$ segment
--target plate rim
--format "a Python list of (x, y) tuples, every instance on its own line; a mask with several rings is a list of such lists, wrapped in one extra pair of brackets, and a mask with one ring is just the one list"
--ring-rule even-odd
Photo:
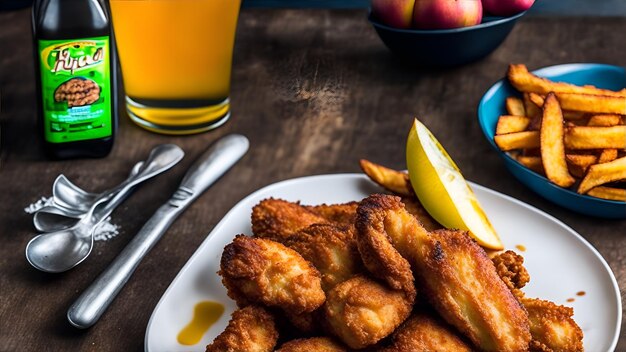
[[(275, 188), (295, 183), (317, 179), (332, 178), (352, 178), (366, 180), (372, 182), (366, 175), (359, 173), (331, 173), (297, 177), (283, 180), (269, 184), (249, 194), (237, 202), (208, 233), (202, 242), (181, 268), (160, 297), (158, 302), (153, 309), (144, 334), (144, 351), (149, 352), (148, 344), (150, 328), (154, 321), (156, 312), (163, 303), (166, 296), (175, 284), (189, 268), (191, 262), (195, 257), (200, 255), (200, 251), (207, 243), (213, 234), (223, 227), (226, 222), (232, 215), (237, 210), (248, 200), (255, 197), (259, 194)], [(571, 235), (584, 245), (600, 262), (609, 275), (609, 278), (616, 298), (618, 310), (617, 315), (613, 338), (608, 351), (613, 351), (616, 347), (618, 342), (621, 329), (622, 315), (622, 308), (621, 295), (615, 275), (605, 259), (595, 247), (581, 235), (562, 221), (544, 211), (511, 196), (470, 181), (468, 181), (472, 189), (478, 189), (494, 196), (502, 198), (521, 206), (536, 214), (547, 218), (563, 228)]]

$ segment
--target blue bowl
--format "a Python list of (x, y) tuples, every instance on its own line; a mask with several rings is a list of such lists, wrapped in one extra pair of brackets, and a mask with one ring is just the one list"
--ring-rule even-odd
[(525, 12), (520, 13), (510, 17), (483, 17), (482, 23), (474, 26), (451, 29), (435, 30), (400, 29), (387, 26), (373, 17), (370, 10), (368, 20), (374, 27), (379, 36), (386, 46), (395, 54), (411, 63), (429, 66), (454, 66), (472, 62), (484, 57), (496, 49), (506, 38), (519, 18), (523, 16)]
[[(509, 96), (522, 96), (519, 92), (509, 84), (507, 80), (503, 79), (494, 84), (481, 99), (478, 108), (478, 117), (481, 128), (485, 136), (492, 147), (503, 159), (508, 170), (520, 181), (532, 190), (547, 199), (561, 206), (579, 213), (606, 218), (626, 218), (626, 203), (602, 199), (580, 194), (568, 189), (562, 188), (552, 183), (545, 177), (525, 167), (509, 155), (498, 148), (493, 139), (497, 122), (500, 115), (506, 114), (505, 99)], [(619, 67), (601, 64), (566, 64), (543, 68), (533, 72), (537, 75), (556, 81), (561, 81), (581, 85), (589, 84), (602, 88), (614, 90), (619, 90), (626, 87), (626, 69)]]

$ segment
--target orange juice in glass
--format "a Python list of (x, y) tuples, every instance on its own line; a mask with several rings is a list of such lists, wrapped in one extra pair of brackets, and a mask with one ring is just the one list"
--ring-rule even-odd
[(127, 111), (131, 119), (140, 126), (155, 132), (170, 134), (192, 134), (212, 129), (224, 124), (230, 115), (229, 94), (232, 56), (237, 21), (241, 0), (110, 0), (110, 5), (124, 84)]

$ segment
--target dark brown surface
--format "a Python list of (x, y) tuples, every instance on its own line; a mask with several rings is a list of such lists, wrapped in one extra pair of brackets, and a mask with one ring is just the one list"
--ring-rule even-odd
[[(103, 160), (45, 161), (36, 142), (34, 104), (35, 100), (28, 10), (0, 13), (0, 88), (2, 93), (0, 180), (0, 350), (104, 350), (119, 351), (142, 350), (145, 330), (151, 313), (165, 289), (212, 228), (236, 202), (260, 187), (287, 178), (323, 173), (358, 172), (358, 158), (366, 158), (397, 168), (404, 168), (404, 142), (412, 117), (418, 116), (431, 128), (469, 179), (529, 203), (559, 218), (589, 240), (607, 260), (620, 283), (623, 301), (626, 284), (626, 221), (608, 221), (576, 214), (552, 204), (535, 195), (510, 176), (497, 155), (489, 148), (476, 121), (476, 104), (486, 89), (503, 75), (508, 62), (526, 63), (531, 69), (566, 62), (602, 62), (626, 66), (626, 53), (623, 49), (626, 21), (622, 18), (580, 19), (525, 18), (519, 23), (502, 47), (483, 61), (447, 71), (413, 69), (394, 60), (365, 20), (365, 11), (291, 10), (243, 10), (235, 50), (232, 92), (233, 119), (217, 131), (189, 137), (162, 137), (137, 128), (122, 114), (118, 140), (111, 155)], [(43, 274), (30, 267), (23, 256), (24, 247), (33, 234), (31, 219), (22, 209), (42, 195), (49, 195), (53, 179), (61, 172), (88, 190), (101, 190), (122, 180), (135, 161), (144, 158), (152, 146), (166, 142), (178, 143), (188, 154), (176, 168), (145, 185), (114, 214), (114, 221), (122, 227), (121, 235), (110, 241), (97, 243), (92, 255), (81, 266), (62, 275)], [(209, 143), (231, 131), (248, 135), (252, 150), (232, 171), (189, 208), (146, 258), (100, 322), (86, 332), (73, 329), (65, 319), (65, 310), (94, 277), (109, 264), (157, 207), (172, 193), (186, 168)], [(626, 351), (626, 332), (623, 325), (618, 351)]]

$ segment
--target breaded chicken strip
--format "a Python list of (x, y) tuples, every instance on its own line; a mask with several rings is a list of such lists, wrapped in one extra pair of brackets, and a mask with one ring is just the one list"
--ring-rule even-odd
[(239, 306), (258, 303), (270, 306), (275, 306), (296, 314), (312, 311), (321, 306), (326, 298), (321, 286), (321, 280), (319, 272), (297, 252), (277, 242), (271, 240), (237, 235), (233, 242), (225, 247), (221, 260), (219, 273), (222, 277), (222, 282), (228, 291), (228, 295), (237, 302)]
[(329, 292), (324, 307), (326, 322), (329, 332), (335, 335), (351, 348), (358, 349), (372, 345), (389, 335), (408, 317), (411, 311), (415, 296), (408, 296), (405, 292), (392, 289), (383, 284), (364, 276), (357, 276), (338, 285)]
[(433, 218), (429, 214), (419, 201), (416, 196), (411, 197), (402, 197), (401, 200), (405, 207), (406, 211), (412, 215), (417, 218), (424, 228), (429, 231), (432, 231), (445, 228), (440, 224)]
[(328, 337), (314, 337), (312, 338), (308, 338), (298, 339), (287, 342), (280, 347), (276, 352), (346, 352), (349, 350), (343, 346), (339, 343)]
[[(477, 244), (464, 231), (442, 230), (428, 232), (415, 217), (408, 213), (398, 197), (383, 195), (372, 195), (361, 202), (357, 212), (357, 238), (359, 249), (366, 248), (369, 253), (379, 253), (362, 257), (367, 268), (384, 267), (384, 259), (400, 255), (409, 261), (419, 283), (430, 302), (444, 319), (472, 341), (478, 347), (487, 351), (526, 351), (531, 339), (527, 314), (520, 304), (497, 274), (495, 267), (483, 249)], [(375, 276), (384, 277), (387, 272), (372, 271)], [(379, 259), (380, 263), (367, 263), (373, 259)]]
[(381, 352), (470, 352), (471, 348), (460, 338), (455, 330), (444, 322), (439, 319), (434, 317), (428, 312), (419, 312), (414, 314), (392, 335), (392, 345), (384, 349)]
[(531, 351), (546, 352), (577, 352), (583, 350), (583, 332), (573, 319), (573, 308), (561, 306), (549, 301), (530, 298), (526, 298), (521, 289), (531, 280), (528, 272), (523, 265), (524, 258), (512, 251), (507, 251), (492, 258), (499, 275), (520, 301), (527, 311), (529, 317), (532, 340), (530, 344)]
[(226, 328), (221, 334), (216, 337), (212, 343), (206, 346), (206, 352), (269, 352), (274, 350), (278, 337), (278, 332), (276, 328), (273, 316), (263, 308), (258, 306), (248, 306), (234, 312)]
[(285, 240), (284, 244), (298, 252), (304, 258), (310, 262), (318, 269), (322, 276), (322, 287), (326, 293), (338, 284), (346, 280), (363, 271), (363, 267), (360, 255), (357, 248), (355, 233), (354, 228), (340, 228), (334, 225), (324, 224), (314, 224), (305, 229), (299, 231)]
[(532, 351), (545, 352), (578, 352), (583, 351), (583, 332), (573, 319), (573, 308), (557, 305), (552, 302), (538, 299), (524, 298), (522, 302), (527, 311), (529, 316), (532, 339), (530, 346)]
[(356, 210), (358, 206), (359, 202), (350, 202), (348, 203), (327, 205), (325, 204), (313, 206), (303, 206), (308, 210), (322, 217), (329, 222), (342, 226), (353, 226), (356, 218)]
[(492, 258), (492, 260), (496, 268), (497, 273), (507, 286), (514, 294), (519, 299), (525, 295), (520, 290), (529, 282), (530, 277), (525, 267), (523, 266), (524, 258), (520, 255), (510, 250), (498, 254)]
[(253, 208), (251, 219), (253, 235), (263, 238), (268, 238), (281, 243), (288, 237), (296, 232), (313, 224), (322, 223), (329, 223), (325, 218), (309, 210), (298, 203), (294, 203), (279, 199), (270, 198), (262, 201)]

